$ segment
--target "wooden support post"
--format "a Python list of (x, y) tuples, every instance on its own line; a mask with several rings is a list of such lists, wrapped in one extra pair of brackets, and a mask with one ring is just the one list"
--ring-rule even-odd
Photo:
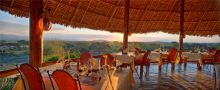
[(30, 42), (30, 50), (29, 63), (34, 66), (39, 67), (43, 62), (43, 30), (39, 28), (41, 28), (43, 27), (39, 25), (40, 18), (41, 19), (44, 17), (42, 16), (43, 10), (43, 0), (30, 0), (30, 24), (29, 22), (30, 26), (30, 34), (29, 38)]
[(180, 60), (182, 63), (182, 59), (181, 56), (182, 58), (183, 47), (183, 43), (184, 29), (184, 0), (181, 0), (181, 2), (180, 6), (181, 4), (180, 9), (180, 27), (179, 40), (179, 52)]
[(124, 28), (123, 41), (123, 50), (126, 50), (128, 46), (128, 40), (129, 26), (129, 13), (130, 1), (129, 0), (125, 0), (125, 7), (124, 20)]

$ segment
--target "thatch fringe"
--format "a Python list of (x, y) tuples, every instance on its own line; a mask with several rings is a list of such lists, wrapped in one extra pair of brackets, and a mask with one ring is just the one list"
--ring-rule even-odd
[[(66, 26), (70, 26), (74, 28), (88, 28), (102, 31), (117, 32), (123, 33), (124, 27), (124, 22), (123, 18), (124, 10), (124, 0), (61, 0), (44, 0), (44, 9), (47, 10), (47, 15), (50, 20), (54, 23), (59, 24)], [(131, 2), (129, 22), (129, 33), (144, 33), (155, 32), (160, 31), (173, 34), (179, 34), (179, 0), (130, 0)], [(189, 35), (209, 36), (210, 35), (220, 35), (220, 0), (185, 0), (185, 19), (184, 32)], [(3, 1), (5, 0), (0, 0), (0, 9), (18, 17), (29, 17), (29, 6), (30, 0), (11, 0)]]

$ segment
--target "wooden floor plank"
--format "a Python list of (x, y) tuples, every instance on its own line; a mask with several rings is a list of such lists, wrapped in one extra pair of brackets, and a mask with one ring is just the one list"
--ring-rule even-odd
[(158, 65), (154, 63), (155, 64), (151, 64), (149, 68), (144, 68), (145, 75), (144, 73), (141, 81), (139, 77), (140, 76), (139, 67), (136, 67), (137, 71), (138, 69), (137, 73), (134, 74), (134, 77), (136, 81), (136, 90), (156, 90), (154, 89), (161, 90), (212, 90), (214, 87), (214, 79), (212, 75), (213, 72), (210, 69), (208, 72), (203, 70), (204, 71), (198, 71), (196, 65), (196, 63), (188, 63), (186, 68), (184, 72), (184, 70), (182, 66), (176, 66), (174, 71), (173, 72), (170, 70), (171, 68), (169, 64), (166, 69), (166, 65), (165, 64), (161, 72), (158, 71)]

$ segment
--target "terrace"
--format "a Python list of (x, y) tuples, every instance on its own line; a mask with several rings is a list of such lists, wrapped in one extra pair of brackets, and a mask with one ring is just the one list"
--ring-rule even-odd
[[(219, 89), (220, 87), (218, 71), (219, 66), (218, 62), (219, 58), (218, 50), (216, 50), (216, 54), (211, 58), (216, 62), (211, 61), (208, 66), (203, 60), (203, 56), (196, 55), (191, 56), (183, 51), (183, 43), (185, 35), (204, 36), (211, 36), (216, 35), (220, 36), (220, 0), (150, 0), (142, 0), (138, 1), (134, 0), (4, 0), (6, 1), (0, 0), (0, 9), (16, 16), (23, 17), (29, 17), (30, 23), (30, 31), (29, 35), (30, 43), (29, 65), (40, 68), (42, 72), (49, 69), (51, 73), (57, 69), (57, 61), (45, 63), (43, 61), (43, 33), (46, 31), (50, 31), (52, 23), (60, 24), (62, 25), (80, 28), (87, 28), (106, 31), (123, 33), (123, 46), (122, 51), (118, 54), (112, 54), (115, 60), (116, 64), (113, 70), (108, 71), (108, 66), (107, 66), (97, 70), (104, 74), (106, 78), (99, 80), (94, 80), (92, 84), (88, 84), (89, 81), (85, 81), (83, 76), (79, 81), (82, 82), (82, 89), (108, 89), (106, 90), (113, 89), (119, 90), (124, 89), (174, 89), (172, 90), (181, 89)], [(128, 51), (128, 37), (133, 34), (155, 32), (160, 31), (175, 34), (179, 34), (179, 47), (174, 54), (180, 58), (167, 63), (163, 61), (164, 57), (162, 55), (167, 56), (167, 52), (151, 52), (146, 59), (150, 61), (143, 69), (143, 64), (136, 64), (135, 61), (136, 60), (135, 55), (130, 54)], [(1, 78), (13, 75), (18, 74), (17, 68), (4, 71), (0, 71), (0, 76)], [(68, 63), (70, 64), (70, 68), (77, 68), (82, 57), (75, 59), (68, 59)], [(92, 58), (96, 58), (100, 63), (102, 58), (105, 58), (105, 66), (108, 61), (106, 55), (92, 56)], [(138, 52), (144, 57), (145, 51)], [(19, 81), (17, 81), (15, 87), (19, 87)], [(73, 77), (73, 72), (67, 70)], [(208, 70), (201, 70), (201, 66), (204, 69), (208, 68)], [(46, 87), (52, 86), (46, 83)], [(197, 60), (193, 57), (198, 56)], [(50, 70), (51, 67), (54, 70)], [(108, 75), (110, 71), (111, 75)], [(86, 79), (90, 81), (90, 78)]]

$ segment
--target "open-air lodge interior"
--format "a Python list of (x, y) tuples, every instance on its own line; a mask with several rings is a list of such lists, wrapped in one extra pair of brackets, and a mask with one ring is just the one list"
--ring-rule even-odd
[[(211, 36), (216, 35), (220, 36), (220, 0), (0, 0), (0, 9), (18, 17), (29, 17), (29, 38), (30, 42), (29, 59), (29, 63), (19, 65), (15, 68), (10, 70), (0, 71), (0, 77), (3, 78), (13, 75), (19, 75), (19, 77), (12, 89), (17, 90), (49, 90), (53, 89), (68, 90), (141, 90), (149, 89), (170, 90), (201, 90), (211, 90), (209, 89), (220, 90), (220, 50), (212, 49), (206, 52), (200, 53), (200, 59), (196, 60), (193, 60), (184, 53), (183, 46), (185, 35), (202, 36)], [(49, 62), (45, 63), (43, 61), (43, 33), (46, 31), (50, 32), (52, 23), (66, 26), (70, 26), (73, 28), (87, 28), (112, 32), (118, 32), (123, 34), (123, 48), (120, 53), (112, 53), (94, 56), (93, 56), (92, 52), (82, 52), (79, 58)], [(179, 35), (179, 48), (171, 48), (168, 52), (164, 53), (162, 52), (158, 53), (148, 50), (143, 50), (139, 48), (135, 48), (131, 51), (128, 50), (128, 37), (133, 34), (155, 32), (160, 31)], [(154, 61), (150, 58), (153, 53), (160, 59)], [(57, 64), (62, 64), (64, 68), (56, 68)]]

